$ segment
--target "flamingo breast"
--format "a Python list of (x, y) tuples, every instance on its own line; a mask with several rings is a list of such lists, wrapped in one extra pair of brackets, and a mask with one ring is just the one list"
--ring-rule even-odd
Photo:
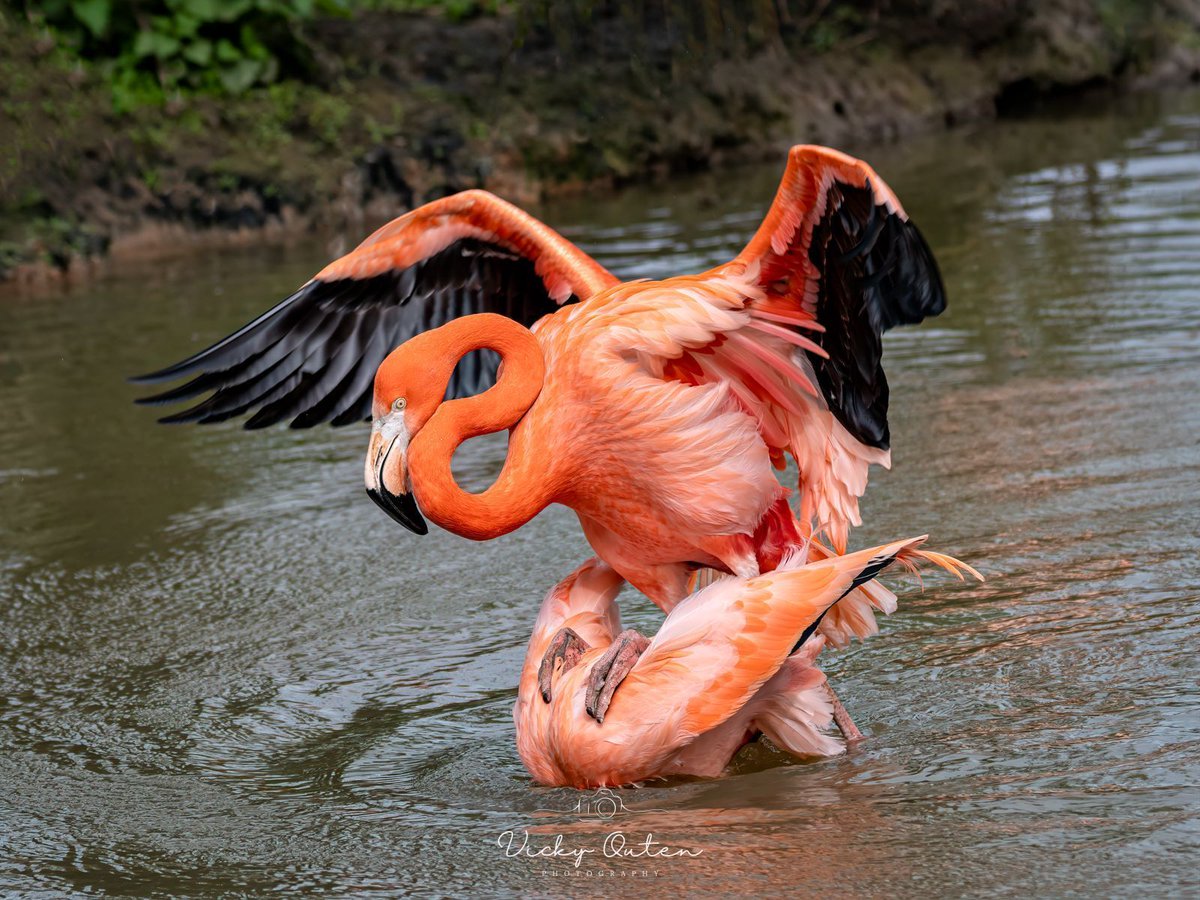
[(785, 492), (775, 477), (768, 449), (753, 418), (738, 404), (726, 384), (690, 384), (664, 379), (644, 370), (634, 358), (588, 352), (583, 306), (545, 318), (535, 331), (547, 359), (547, 382), (522, 428), (552, 434), (551, 442), (562, 454), (564, 491), (560, 501), (579, 513), (589, 539), (601, 556), (620, 569), (622, 561), (644, 566), (692, 562), (715, 566), (723, 562), (702, 548), (720, 535), (751, 535), (769, 507)]

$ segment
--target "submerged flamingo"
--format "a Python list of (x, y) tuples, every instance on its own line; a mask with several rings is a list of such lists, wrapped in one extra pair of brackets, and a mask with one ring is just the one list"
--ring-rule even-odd
[[(814, 632), (821, 618), (845, 595), (896, 561), (911, 568), (929, 561), (962, 577), (960, 569), (978, 577), (973, 569), (943, 555), (918, 549), (923, 536), (808, 564), (802, 549), (790, 552), (774, 571), (749, 579), (727, 577), (688, 597), (672, 610), (652, 640), (636, 636), (642, 651), (615, 695), (602, 726), (588, 715), (597, 679), (591, 677), (622, 630), (615, 598), (624, 580), (609, 566), (592, 558), (547, 595), (529, 643), (514, 714), (519, 756), (539, 783), (577, 787), (618, 786), (670, 775), (719, 776), (739, 749), (761, 732), (780, 748), (796, 756), (839, 754), (845, 746), (828, 733), (835, 702), (815, 661), (826, 640)], [(547, 651), (562, 633), (571, 636), (568, 644), (553, 664)]]
[[(825, 147), (793, 147), (782, 182), (762, 226), (736, 259), (702, 274), (623, 284), (573, 245), (528, 215), (489, 194), (473, 190), (428, 204), (385, 226), (272, 310), (207, 350), (142, 380), (164, 380), (200, 370), (193, 381), (144, 402), (166, 402), (215, 391), (207, 401), (163, 421), (219, 421), (258, 408), (245, 427), (258, 428), (293, 416), (292, 427), (375, 418), (364, 476), (369, 494), (389, 515), (420, 534), (427, 530), (421, 512), (456, 534), (480, 540), (510, 532), (554, 502), (573, 508), (596, 555), (667, 612), (688, 593), (691, 575), (702, 566), (748, 578), (770, 569), (820, 525), (830, 537), (833, 551), (843, 552), (872, 463), (888, 465), (887, 383), (881, 365), (881, 332), (941, 312), (946, 302), (933, 256), (890, 189), (867, 164)], [(469, 437), (511, 429), (507, 458), (495, 485), (476, 495), (459, 488), (449, 466), (456, 447)], [(836, 642), (875, 631), (872, 609), (889, 610), (895, 597), (872, 585), (858, 590), (825, 617), (820, 630)], [(799, 469), (800, 515), (796, 519), (773, 472), (788, 453)], [(615, 685), (636, 656), (621, 637), (610, 650), (624, 662), (602, 668)], [(457, 399), (493, 382), (475, 350), (494, 351), (503, 362), (498, 382), (480, 395)]]

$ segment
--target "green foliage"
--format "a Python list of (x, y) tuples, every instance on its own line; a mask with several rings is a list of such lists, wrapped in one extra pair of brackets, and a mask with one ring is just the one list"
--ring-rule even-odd
[(809, 28), (806, 38), (809, 45), (819, 52), (826, 52), (835, 48), (853, 34), (861, 32), (865, 26), (864, 16), (858, 9), (849, 5), (840, 5), (832, 8), (827, 14), (816, 17)]
[(162, 104), (172, 95), (189, 91), (230, 95), (240, 94), (255, 86), (271, 84), (283, 77), (308, 77), (314, 68), (311, 54), (301, 32), (302, 25), (319, 15), (340, 15), (349, 12), (350, 0), (122, 0), (26, 0), (25, 10), (32, 21), (40, 22), (81, 58), (101, 66), (112, 87), (114, 106), (118, 112), (146, 105)]
[[(790, 45), (827, 52), (870, 30), (868, 25), (891, 0), (666, 0), (646, 5), (627, 0), (21, 0), (28, 19), (54, 37), (61, 51), (81, 69), (96, 73), (110, 88), (114, 110), (124, 114), (143, 107), (186, 106), (174, 100), (196, 94), (234, 96), (273, 85), (316, 81), (317, 67), (308, 26), (321, 16), (390, 13), (440, 16), (454, 23), (484, 15), (508, 14), (516, 18), (518, 46), (534, 35), (551, 37), (562, 57), (629, 56), (631, 69), (651, 83), (664, 71), (709, 66), (719, 59)], [(1097, 0), (1106, 7), (1119, 8), (1140, 0)], [(628, 37), (613, 41), (613, 33)]]

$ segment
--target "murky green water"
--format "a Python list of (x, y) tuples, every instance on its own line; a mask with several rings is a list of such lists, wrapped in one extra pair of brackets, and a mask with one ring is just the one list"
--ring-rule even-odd
[[(983, 587), (934, 581), (923, 594), (909, 588), (878, 638), (827, 659), (827, 670), (870, 741), (844, 758), (796, 765), (758, 751), (726, 779), (622, 792), (626, 811), (611, 820), (574, 811), (581, 794), (532, 787), (515, 754), (510, 713), (525, 640), (544, 590), (588, 554), (571, 513), (554, 508), (514, 535), (480, 546), (440, 532), (421, 540), (390, 523), (361, 491), (364, 429), (302, 433), (156, 427), (121, 379), (206, 345), (291, 290), (326, 261), (326, 247), (214, 254), (127, 273), (55, 295), (0, 297), (0, 889), (36, 892), (251, 893), (283, 888), (371, 893), (742, 891), (823, 895), (1108, 894), (1200, 890), (1200, 711), (1197, 707), (1200, 563), (1200, 97), (1193, 94), (942, 135), (895, 148), (862, 148), (896, 189), (940, 255), (952, 310), (927, 326), (890, 335), (886, 355), (893, 388), (894, 471), (875, 472), (857, 544), (930, 531), (938, 548), (964, 556), (991, 576)], [(541, 210), (620, 275), (645, 276), (697, 270), (730, 257), (756, 225), (779, 174), (776, 165)], [(604, 858), (602, 840), (612, 831), (690, 851), (689, 857)], [(498, 472), (503, 446), (492, 439), (467, 446), (459, 469), (478, 483)], [(497, 837), (530, 829), (531, 845), (593, 851), (574, 859), (507, 857)], [(657, 615), (645, 601), (626, 600), (634, 623), (653, 630)]]

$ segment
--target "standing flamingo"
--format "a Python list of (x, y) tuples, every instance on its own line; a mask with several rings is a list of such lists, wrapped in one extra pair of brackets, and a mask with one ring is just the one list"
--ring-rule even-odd
[[(203, 352), (140, 381), (161, 381), (200, 371), (191, 382), (141, 402), (167, 402), (214, 391), (208, 400), (161, 421), (217, 422), (257, 408), (245, 427), (263, 427), (293, 416), (292, 427), (375, 419), (364, 473), (368, 494), (393, 518), (420, 534), (428, 530), (420, 512), (457, 534), (480, 540), (508, 533), (556, 501), (575, 509), (590, 545), (613, 569), (667, 612), (687, 594), (690, 574), (702, 566), (750, 578), (771, 568), (818, 524), (841, 554), (872, 464), (889, 465), (888, 390), (881, 364), (882, 331), (942, 312), (946, 300), (933, 255), (889, 188), (867, 164), (826, 147), (793, 147), (781, 185), (762, 225), (738, 257), (703, 274), (622, 284), (587, 255), (535, 219), (490, 194), (472, 190), (428, 204), (386, 225), (273, 309)], [(495, 484), (478, 495), (461, 490), (450, 471), (453, 452), (468, 437), (511, 429), (506, 462)], [(837, 642), (875, 631), (872, 608), (890, 611), (895, 596), (874, 586), (857, 591), (822, 620), (822, 632)], [(800, 517), (794, 517), (772, 468), (782, 468), (788, 452), (800, 470)], [(475, 351), (492, 350), (504, 362), (498, 382), (473, 397), (496, 377)], [(601, 668), (614, 684), (629, 670), (624, 663)], [(629, 638), (621, 637), (609, 651), (627, 662)]]
[[(621, 632), (616, 596), (624, 580), (609, 566), (592, 558), (547, 594), (531, 636), (514, 712), (519, 756), (539, 783), (578, 787), (619, 786), (667, 775), (718, 776), (740, 748), (760, 732), (793, 755), (834, 755), (844, 746), (826, 732), (835, 709), (815, 660), (826, 639), (813, 631), (837, 601), (895, 561), (912, 568), (927, 561), (958, 574), (975, 571), (951, 558), (919, 549), (923, 536), (808, 564), (802, 551), (791, 551), (774, 571), (749, 579), (726, 577), (681, 601), (671, 612), (626, 676), (601, 726), (589, 716), (596, 679), (591, 672), (605, 664), (606, 652)], [(564, 632), (572, 637), (567, 654), (549, 666), (547, 649)]]

